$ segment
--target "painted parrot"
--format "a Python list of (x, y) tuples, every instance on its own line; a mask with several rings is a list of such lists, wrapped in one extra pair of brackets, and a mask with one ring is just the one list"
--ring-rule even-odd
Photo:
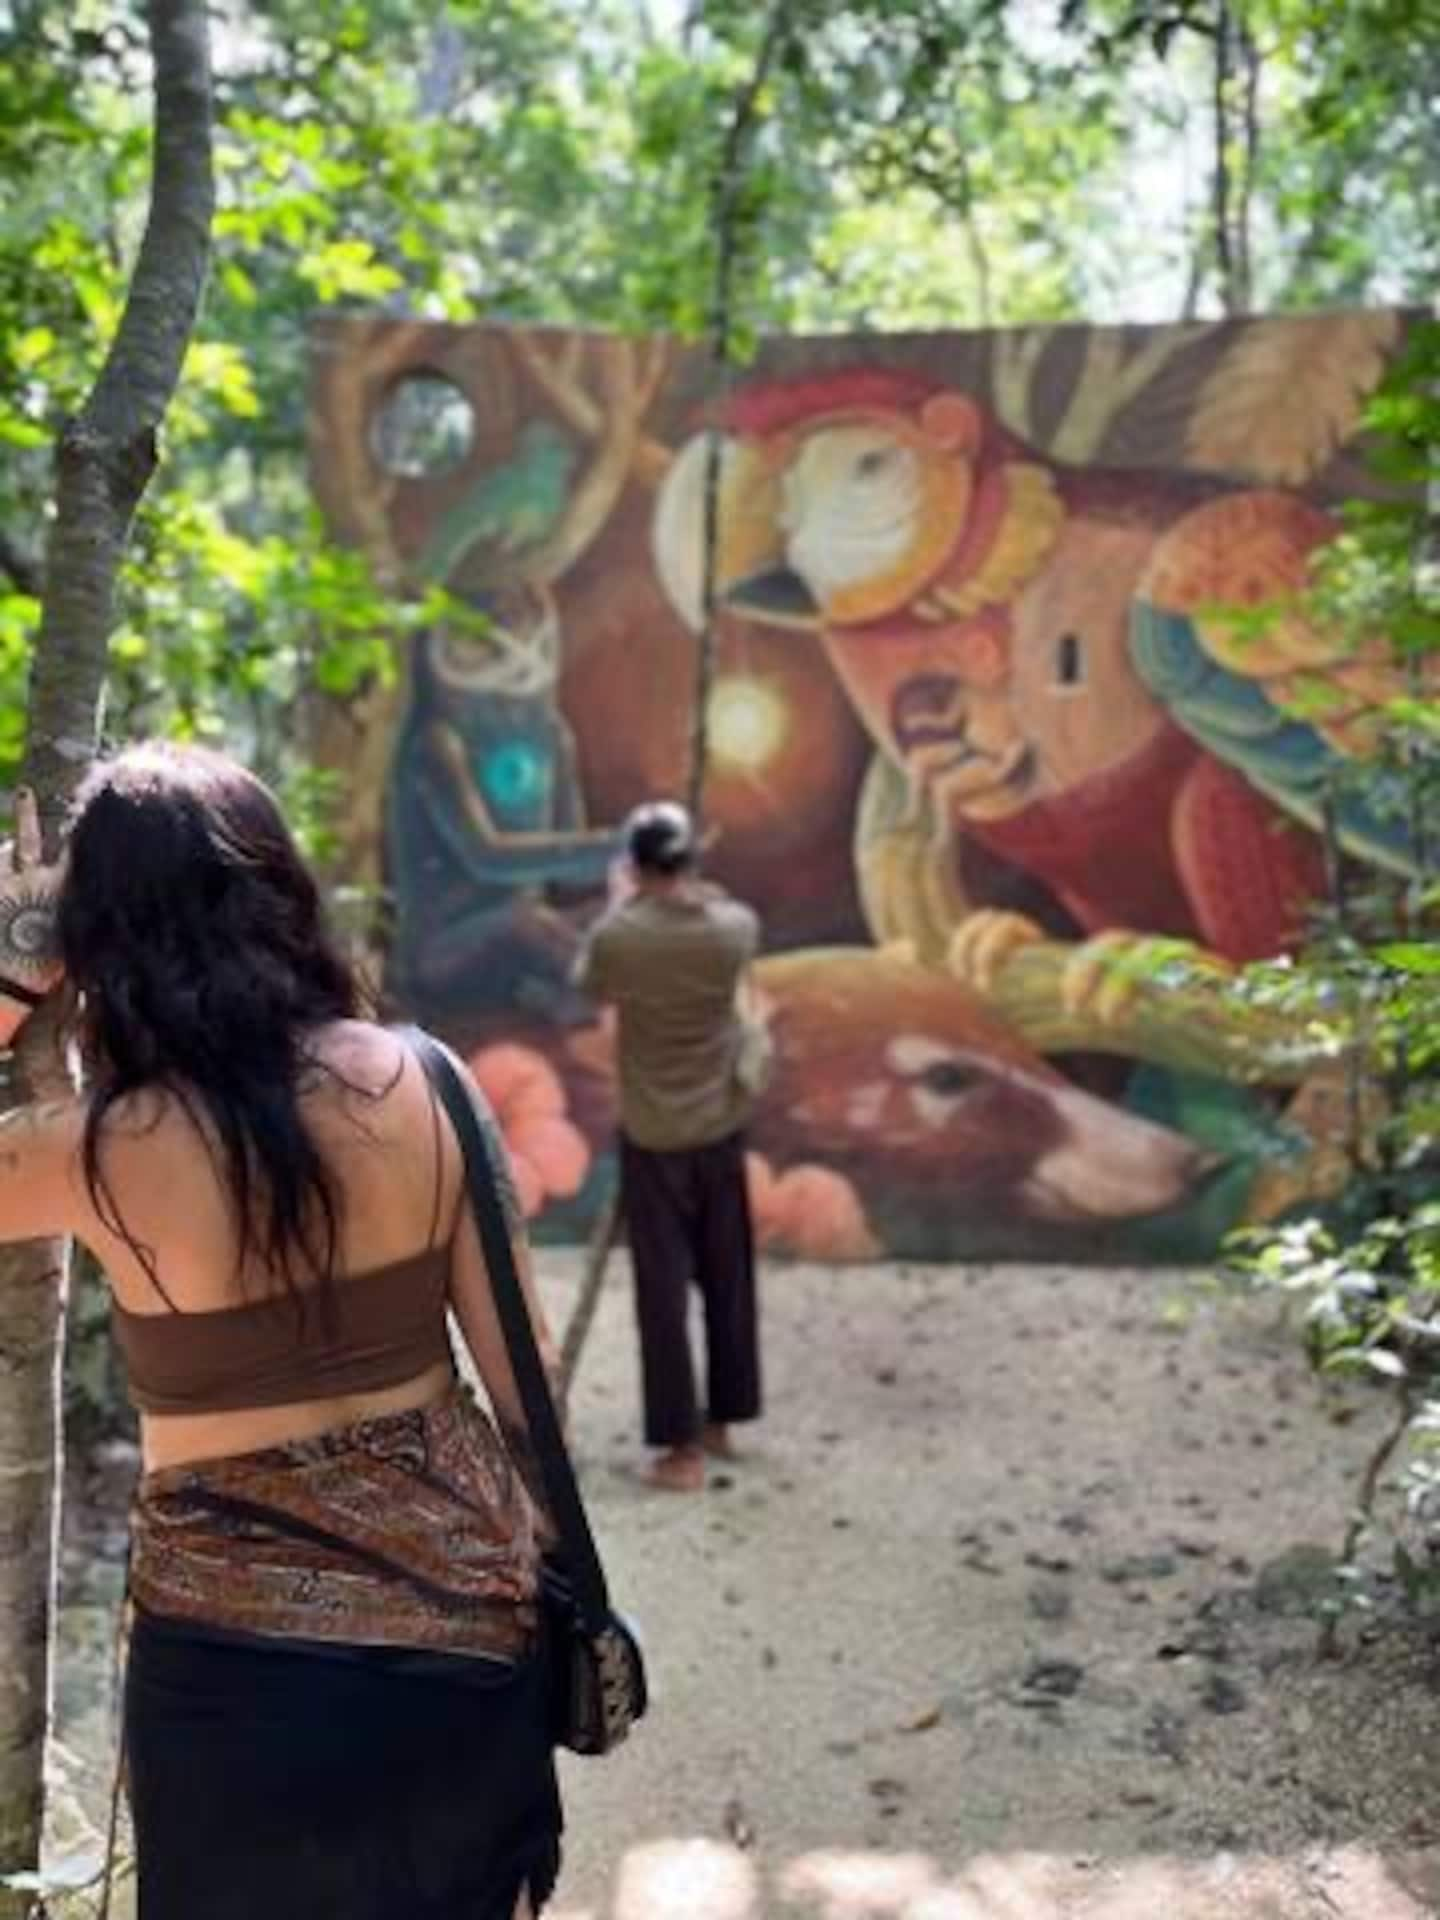
[[(731, 403), (721, 499), (720, 571), (727, 604), (758, 621), (816, 633), (873, 741), (950, 838), (1039, 883), (1097, 949), (1154, 934), (1194, 942), (1227, 963), (1284, 951), (1321, 879), (1320, 813), (1335, 767), (1372, 747), (1361, 706), (1389, 683), (1384, 642), (1351, 654), (1288, 612), (1248, 639), (1215, 610), (1281, 605), (1305, 584), (1310, 554), (1336, 531), (1330, 517), (1293, 494), (1232, 491), (1208, 476), (1064, 467), (1025, 445), (970, 398), (912, 374), (864, 368), (747, 387)], [(958, 971), (983, 985), (1013, 946), (1041, 935), (1037, 925), (982, 894), (962, 903), (951, 952)], [(1376, 787), (1338, 802), (1340, 838), (1356, 857), (1403, 872), (1408, 858), (1403, 827)], [(736, 578), (723, 534), (728, 515), (744, 528), (745, 576)], [(1286, 715), (1284, 701), (1323, 693), (1312, 720)], [(759, 502), (774, 529), (770, 550), (756, 565)], [(1077, 994), (1094, 989), (1100, 972), (1083, 959), (1075, 975)], [(662, 579), (680, 579), (681, 569), (656, 546)]]
[[(1382, 736), (1374, 709), (1407, 691), (1407, 678), (1381, 635), (1357, 648), (1326, 632), (1294, 604), (1308, 589), (1310, 556), (1339, 530), (1328, 516), (1299, 498), (1276, 492), (1248, 492), (1220, 500), (1188, 516), (1161, 541), (1137, 597), (1131, 633), (1131, 651), (1141, 677), (1193, 740), (1290, 816), (1319, 833), (1331, 809), (1342, 848), (1362, 861), (1405, 877), (1415, 873), (1416, 853), (1398, 785), (1374, 762)], [(1247, 609), (1266, 613), (1253, 631), (1236, 616)]]

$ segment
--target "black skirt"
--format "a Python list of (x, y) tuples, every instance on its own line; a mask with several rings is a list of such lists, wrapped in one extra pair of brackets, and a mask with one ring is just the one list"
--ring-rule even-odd
[(125, 1731), (139, 1882), (139, 1920), (512, 1920), (518, 1897), (527, 1889), (537, 1914), (555, 1886), (562, 1819), (537, 1660), (519, 1666), (449, 1654), (260, 1639), (138, 1616), (132, 1636), (126, 1684)]

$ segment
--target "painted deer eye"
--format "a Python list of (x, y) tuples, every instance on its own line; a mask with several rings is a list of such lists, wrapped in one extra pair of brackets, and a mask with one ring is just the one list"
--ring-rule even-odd
[(858, 476), (865, 479), (873, 478), (884, 472), (891, 463), (893, 450), (882, 448), (875, 448), (862, 453), (856, 461), (855, 469)]
[(939, 1060), (928, 1065), (919, 1076), (920, 1085), (930, 1093), (947, 1097), (954, 1097), (969, 1091), (979, 1084), (983, 1076), (975, 1069), (957, 1060)]
[(1068, 632), (1059, 637), (1056, 648), (1055, 675), (1057, 684), (1063, 687), (1072, 688), (1082, 685), (1085, 678), (1085, 654), (1083, 641), (1079, 635), (1073, 632)]

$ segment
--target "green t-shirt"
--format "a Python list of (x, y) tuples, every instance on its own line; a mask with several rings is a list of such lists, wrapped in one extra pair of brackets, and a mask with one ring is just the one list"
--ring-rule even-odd
[(747, 1119), (751, 1102), (735, 1075), (742, 1031), (735, 1001), (742, 974), (758, 948), (759, 924), (753, 910), (713, 887), (689, 884), (672, 892), (643, 891), (605, 914), (591, 932), (576, 974), (582, 989), (617, 1008), (621, 1128), (639, 1147), (662, 1151), (702, 1146), (735, 1132)]

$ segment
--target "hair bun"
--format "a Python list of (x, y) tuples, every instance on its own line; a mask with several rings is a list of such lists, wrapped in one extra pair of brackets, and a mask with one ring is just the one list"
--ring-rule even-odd
[(635, 809), (625, 824), (624, 839), (631, 860), (639, 869), (661, 872), (675, 872), (693, 860), (696, 844), (695, 830), (690, 814), (681, 804), (671, 801), (648, 802)]

